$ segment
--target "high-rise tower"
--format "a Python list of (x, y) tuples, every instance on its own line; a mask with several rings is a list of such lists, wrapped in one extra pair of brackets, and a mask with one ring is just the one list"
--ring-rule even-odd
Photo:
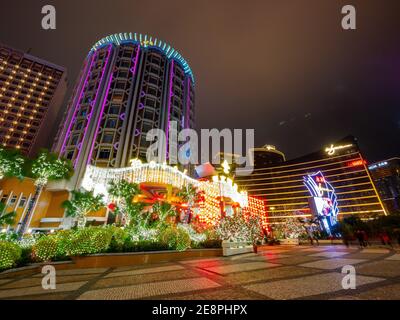
[(194, 117), (194, 80), (192, 72), (188, 64), (178, 52), (169, 45), (155, 38), (135, 33), (120, 33), (103, 38), (92, 47), (85, 61), (56, 138), (53, 150), (73, 162), (78, 180), (83, 175), (86, 164), (104, 167), (126, 167), (132, 158), (145, 158), (147, 149), (151, 142), (145, 140), (147, 132), (154, 128), (164, 129), (168, 136), (168, 124), (172, 121), (178, 121), (178, 130), (193, 127)]
[(56, 65), (28, 54), (0, 44), (0, 147), (17, 149), (26, 155), (32, 155), (42, 147), (47, 147), (51, 142), (50, 138), (54, 124), (66, 91), (66, 70), (62, 67)]

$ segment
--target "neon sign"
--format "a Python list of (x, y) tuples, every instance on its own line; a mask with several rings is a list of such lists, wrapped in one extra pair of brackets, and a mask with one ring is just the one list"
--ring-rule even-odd
[(303, 177), (303, 182), (309, 191), (312, 197), (310, 200), (310, 204), (311, 210), (316, 218), (320, 221), (321, 228), (323, 228), (328, 234), (332, 235), (331, 228), (337, 224), (337, 216), (339, 212), (337, 201), (337, 197), (334, 189), (331, 184), (327, 182), (321, 171), (313, 174), (309, 175)]
[(339, 150), (349, 148), (353, 146), (353, 144), (351, 144), (335, 146), (332, 143), (331, 146), (325, 149), (325, 152), (329, 155), (334, 155), (337, 150)]
[(355, 160), (351, 162), (349, 162), (347, 166), (349, 167), (353, 167), (362, 166), (367, 163), (366, 162), (366, 161), (361, 159), (359, 160)]

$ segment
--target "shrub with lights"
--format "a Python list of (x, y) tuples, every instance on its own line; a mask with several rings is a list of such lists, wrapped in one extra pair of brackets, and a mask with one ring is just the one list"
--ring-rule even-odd
[(33, 247), (33, 248), (32, 252), (35, 259), (39, 261), (49, 261), (53, 259), (57, 256), (57, 252), (58, 246), (57, 240), (55, 236), (44, 236), (39, 239)]
[(190, 247), (191, 241), (190, 237), (187, 231), (181, 228), (179, 228), (175, 226), (172, 226), (168, 227), (161, 233), (160, 240), (162, 243), (167, 244), (170, 249), (174, 250), (183, 251)]
[(89, 227), (85, 228), (79, 229), (72, 233), (70, 238), (66, 245), (65, 251), (68, 256), (74, 256), (92, 254), (103, 252), (106, 252), (110, 245), (112, 238), (112, 233), (110, 229), (105, 227)]
[(12, 242), (2, 241), (0, 241), (0, 270), (2, 270), (10, 268), (16, 265), (17, 261), (20, 259), (22, 251), (20, 247), (16, 244)]

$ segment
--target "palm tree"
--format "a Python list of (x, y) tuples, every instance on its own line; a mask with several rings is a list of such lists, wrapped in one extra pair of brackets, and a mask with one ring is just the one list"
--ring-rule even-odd
[(164, 227), (168, 224), (167, 219), (169, 217), (175, 216), (176, 214), (175, 208), (170, 204), (166, 202), (157, 202), (152, 206), (153, 212), (157, 214), (158, 216), (158, 225), (160, 228)]
[(23, 175), (22, 172), (25, 161), (24, 157), (16, 150), (6, 150), (0, 147), (0, 179), (3, 179), (5, 177), (13, 177), (22, 178)]
[(37, 158), (32, 161), (31, 170), (30, 170), (32, 175), (35, 179), (35, 192), (28, 205), (28, 209), (20, 226), (18, 231), (21, 235), (24, 233), (31, 216), (36, 203), (39, 198), (42, 191), (49, 181), (53, 181), (65, 179), (69, 178), (73, 173), (73, 169), (72, 165), (70, 161), (65, 159), (60, 159), (56, 154), (50, 153), (46, 150), (42, 150), (39, 154)]
[(8, 225), (13, 225), (15, 221), (16, 213), (15, 211), (10, 212), (6, 213), (4, 212), (5, 208), (6, 207), (4, 203), (0, 202), (0, 227)]
[(79, 229), (85, 227), (87, 219), (87, 214), (91, 212), (95, 212), (101, 209), (105, 205), (103, 202), (103, 195), (98, 195), (94, 196), (92, 191), (75, 191), (77, 190), (71, 192), (72, 196), (71, 200), (67, 200), (62, 203), (62, 207), (66, 209), (66, 215), (72, 217), (77, 218), (77, 225)]
[(134, 197), (140, 193), (140, 189), (139, 185), (135, 183), (131, 183), (125, 180), (121, 180), (116, 182), (112, 181), (109, 185), (109, 189), (108, 190), (109, 194), (117, 199), (118, 204), (117, 208), (122, 215), (125, 221), (125, 224), (129, 225), (131, 217), (138, 217), (143, 205), (137, 203), (133, 203)]

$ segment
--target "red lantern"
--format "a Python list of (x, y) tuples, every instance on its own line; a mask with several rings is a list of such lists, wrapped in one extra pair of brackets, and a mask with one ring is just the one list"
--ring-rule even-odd
[(114, 210), (115, 212), (116, 207), (117, 207), (115, 203), (111, 203), (108, 205), (108, 209), (113, 212)]

